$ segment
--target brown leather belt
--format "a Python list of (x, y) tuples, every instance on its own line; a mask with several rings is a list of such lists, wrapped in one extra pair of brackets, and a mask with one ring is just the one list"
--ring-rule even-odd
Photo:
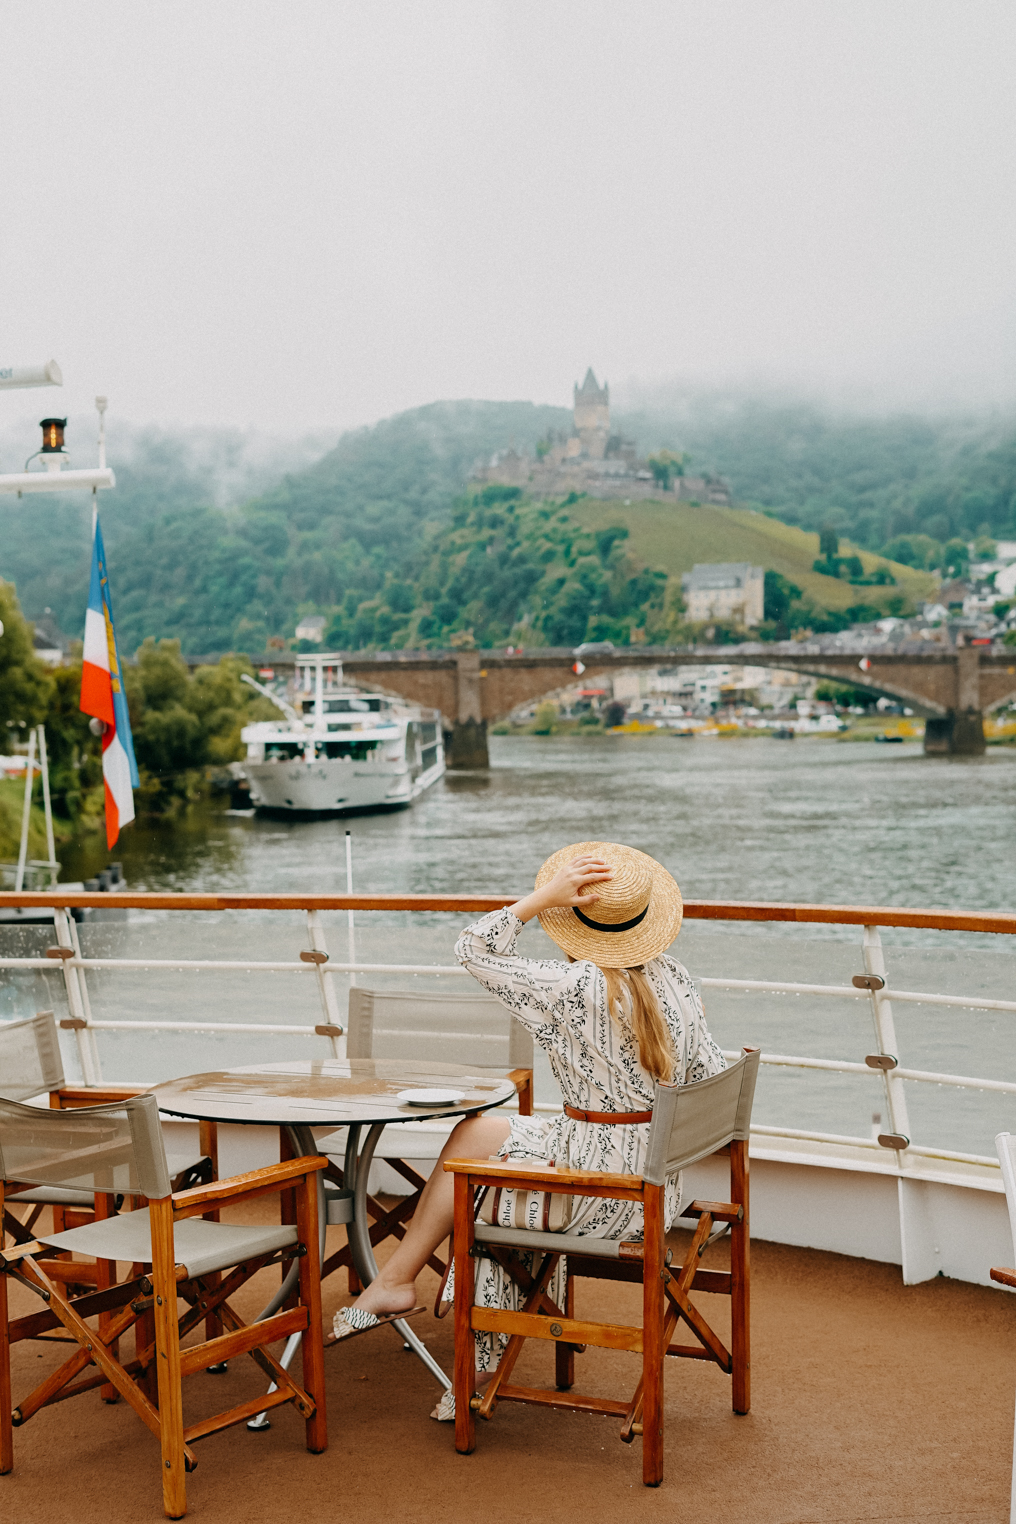
[(582, 1109), (566, 1104), (563, 1109), (566, 1115), (575, 1120), (601, 1125), (606, 1124), (631, 1125), (651, 1122), (653, 1114), (651, 1110), (636, 1112), (601, 1112)]

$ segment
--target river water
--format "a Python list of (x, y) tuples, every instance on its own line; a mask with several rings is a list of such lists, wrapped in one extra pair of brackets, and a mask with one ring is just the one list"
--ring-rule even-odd
[[(490, 774), (448, 775), (408, 811), (344, 820), (285, 822), (198, 810), (170, 826), (128, 829), (116, 850), (132, 889), (343, 892), (345, 885), (345, 831), (351, 829), (358, 891), (522, 892), (550, 851), (575, 840), (617, 839), (653, 854), (674, 873), (686, 898), (1011, 909), (1016, 901), (1016, 751), (996, 749), (977, 759), (924, 758), (918, 746), (808, 740), (715, 740), (600, 736), (567, 738), (492, 737)], [(322, 1019), (313, 976), (89, 973), (93, 1015), (112, 1018), (314, 1023)], [(846, 984), (862, 966), (859, 929), (688, 920), (673, 949), (694, 975)], [(874, 1046), (868, 1001), (720, 992), (705, 991), (708, 1021), (724, 1049), (758, 1043), (763, 1051), (860, 1061)], [(81, 927), (83, 949), (93, 955), (292, 958), (308, 943), (300, 915), (133, 913)], [(900, 1063), (909, 1067), (1016, 1081), (1014, 1015), (897, 1003), (895, 1016)], [(883, 935), (891, 985), (911, 990), (1014, 999), (1013, 938), (889, 931)], [(105, 1077), (154, 1079), (237, 1063), (325, 1052), (322, 1038), (99, 1034)], [(867, 1136), (883, 1103), (880, 1077), (764, 1069), (754, 1116), (761, 1123)], [(990, 1155), (994, 1133), (1016, 1121), (1016, 1097), (907, 1082), (913, 1141)], [(449, 963), (458, 923), (447, 915), (357, 913), (356, 953), (367, 961)], [(62, 979), (51, 974), (15, 976), (0, 986), (0, 1015), (62, 1005)], [(324, 917), (332, 958), (346, 957), (346, 915)], [(0, 932), (4, 946), (47, 945), (51, 932)], [(68, 880), (93, 871), (99, 864), (71, 851), (63, 869)], [(552, 951), (538, 928), (529, 928), (522, 946), (538, 956)], [(406, 988), (408, 976), (361, 975), (361, 982)], [(541, 1071), (537, 1096), (553, 1100), (553, 1081)], [(345, 976), (334, 976), (341, 1006), (345, 1004)], [(449, 976), (427, 988), (463, 988)]]

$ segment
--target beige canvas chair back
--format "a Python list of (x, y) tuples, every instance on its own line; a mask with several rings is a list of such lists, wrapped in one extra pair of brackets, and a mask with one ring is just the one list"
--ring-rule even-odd
[(756, 1050), (743, 1052), (741, 1059), (719, 1074), (691, 1084), (658, 1084), (643, 1176), (648, 1183), (659, 1185), (669, 1176), (735, 1140), (747, 1141), (760, 1054)]
[(43, 1185), (122, 1194), (138, 1194), (159, 1200), (169, 1195), (171, 1187), (155, 1095), (147, 1094), (120, 1102), (66, 1110), (43, 1108), (0, 1099), (0, 1179)]
[(996, 1150), (999, 1158), (1007, 1202), (1014, 1247), (1014, 1254), (1016, 1254), (1016, 1137), (1009, 1133), (1001, 1133), (995, 1137)]
[(0, 1023), (0, 1098), (16, 1101), (24, 1101), (61, 1087), (65, 1082), (54, 1013), (45, 1011), (25, 1020)]
[(495, 997), (471, 991), (451, 994), (426, 992), (376, 991), (355, 987), (349, 991), (347, 1056), (351, 1058), (402, 1059), (452, 1063), (485, 1068), (512, 1069), (533, 1067), (533, 1044), (531, 1035)]

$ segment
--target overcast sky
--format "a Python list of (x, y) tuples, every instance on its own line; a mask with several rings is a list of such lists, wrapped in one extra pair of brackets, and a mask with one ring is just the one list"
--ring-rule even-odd
[(978, 405), (1012, 401), (1016, 339), (1015, 8), (1008, 0), (510, 0), (356, 0), (5, 0), (3, 30), (0, 364), (59, 359), (68, 385), (59, 392), (0, 396), (7, 417), (41, 402), (74, 413), (105, 391), (115, 414), (141, 422), (251, 425), (280, 432), (343, 428), (439, 398), (523, 398), (564, 404), (589, 363), (623, 396), (663, 380), (787, 382), (884, 403), (939, 400)]

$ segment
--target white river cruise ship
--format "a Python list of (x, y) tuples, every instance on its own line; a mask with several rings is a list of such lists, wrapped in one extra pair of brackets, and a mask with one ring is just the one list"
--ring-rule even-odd
[(406, 807), (445, 772), (440, 714), (380, 694), (363, 692), (343, 684), (341, 657), (333, 654), (300, 655), (296, 667), (296, 692), (294, 705), (254, 683), (285, 714), (285, 722), (257, 722), (242, 729), (247, 758), (237, 769), (249, 785), (251, 805), (260, 810), (284, 813), (329, 813)]

